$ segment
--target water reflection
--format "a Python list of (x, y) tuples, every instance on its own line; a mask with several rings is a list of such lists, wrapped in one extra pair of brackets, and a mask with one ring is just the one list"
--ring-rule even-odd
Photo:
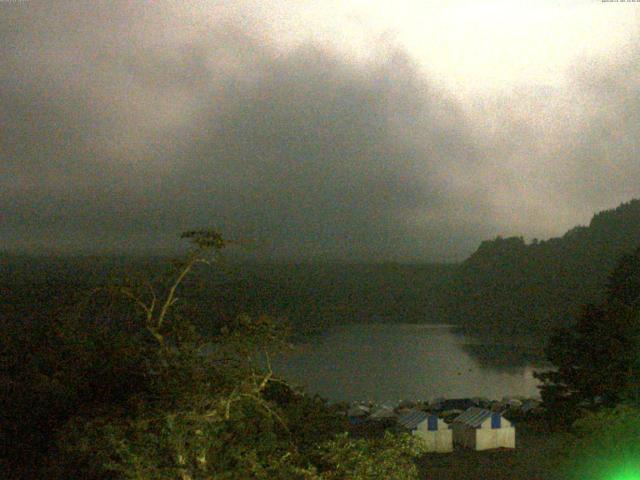
[(463, 339), (462, 349), (483, 367), (500, 371), (513, 372), (518, 371), (528, 366), (533, 366), (545, 369), (548, 365), (544, 357), (544, 342), (538, 338), (524, 335), (511, 336), (479, 333), (467, 334), (458, 333)]
[(430, 400), (439, 397), (449, 398), (481, 396), (491, 398), (501, 398), (506, 395), (531, 397), (538, 396), (537, 381), (533, 376), (536, 366), (533, 362), (521, 361), (496, 366), (487, 360), (491, 355), (478, 356), (473, 354), (482, 343), (455, 332), (450, 326), (394, 324), (356, 325), (338, 326), (314, 338), (310, 342), (275, 360), (273, 369), (291, 382), (303, 386), (309, 393), (317, 393), (332, 400), (373, 400), (378, 402), (395, 403), (402, 399)]

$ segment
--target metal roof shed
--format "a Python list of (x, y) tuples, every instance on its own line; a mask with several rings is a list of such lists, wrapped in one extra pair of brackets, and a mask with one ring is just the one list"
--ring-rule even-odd
[(453, 451), (453, 441), (452, 432), (444, 421), (435, 415), (431, 415), (422, 411), (414, 411), (402, 416), (398, 420), (398, 424), (405, 429), (411, 431), (412, 434), (422, 439), (426, 451), (433, 452), (449, 452)]
[(484, 450), (498, 448), (515, 448), (515, 429), (511, 423), (500, 414), (492, 411), (475, 407), (471, 407), (454, 419), (452, 426), (454, 443), (458, 445), (476, 450)]

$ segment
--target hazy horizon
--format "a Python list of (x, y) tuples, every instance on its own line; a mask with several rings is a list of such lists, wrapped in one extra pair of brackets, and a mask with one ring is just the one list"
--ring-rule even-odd
[[(546, 238), (527, 239), (522, 235), (516, 234), (509, 236), (499, 234), (492, 238), (482, 239), (475, 248), (460, 258), (422, 258), (418, 256), (414, 258), (396, 259), (391, 258), (375, 259), (322, 256), (313, 257), (271, 256), (265, 256), (258, 250), (250, 245), (238, 246), (231, 246), (226, 249), (224, 255), (227, 260), (245, 262), (285, 264), (290, 263), (307, 264), (319, 263), (338, 264), (411, 264), (438, 265), (456, 264), (462, 262), (478, 249), (481, 242), (494, 240), (498, 237), (505, 238), (519, 237), (524, 239), (526, 244), (530, 245), (533, 240), (543, 242), (560, 238), (572, 228), (589, 226), (589, 222), (585, 224), (575, 225), (560, 235)], [(179, 235), (176, 235), (175, 247), (171, 247), (128, 250), (120, 250), (74, 249), (70, 250), (58, 249), (38, 249), (34, 250), (15, 248), (0, 248), (0, 254), (8, 254), (14, 256), (63, 258), (84, 257), (142, 258), (149, 258), (156, 257), (163, 258), (186, 254), (190, 248), (190, 244), (183, 240), (180, 244)]]
[(217, 228), (229, 237), (253, 240), (253, 256), (280, 261), (451, 262), (466, 259), (482, 241), (498, 236), (549, 239), (588, 222), (593, 214), (640, 196), (640, 9), (638, 4), (575, 0), (470, 2), (400, 1), (346, 1), (242, 0), (235, 2), (55, 2), (0, 2), (0, 51), (6, 67), (0, 71), (0, 248), (8, 251), (114, 254), (168, 252), (180, 248), (179, 232), (194, 228)]

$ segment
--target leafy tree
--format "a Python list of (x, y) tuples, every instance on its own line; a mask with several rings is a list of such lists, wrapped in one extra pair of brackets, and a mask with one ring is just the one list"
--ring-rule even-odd
[(566, 459), (562, 468), (562, 477), (568, 480), (597, 479), (631, 479), (640, 477), (640, 412), (638, 408), (627, 405), (620, 405), (613, 408), (607, 408), (587, 415), (575, 422), (574, 427), (575, 437), (567, 446)]
[(610, 276), (606, 301), (599, 305), (586, 305), (573, 328), (562, 328), (552, 336), (546, 350), (547, 357), (558, 369), (536, 375), (542, 380), (541, 393), (549, 412), (564, 423), (570, 423), (578, 417), (581, 409), (594, 409), (613, 406), (625, 399), (637, 398), (640, 375), (639, 351), (640, 315), (640, 248), (632, 254), (623, 256)]
[[(94, 291), (127, 299), (133, 307), (134, 343), (129, 345), (136, 360), (120, 371), (124, 377), (135, 380), (135, 384), (115, 401), (86, 403), (56, 431), (56, 450), (51, 451), (45, 472), (48, 478), (124, 479), (298, 479), (321, 480), (354, 479), (414, 479), (417, 475), (412, 459), (421, 452), (413, 437), (387, 435), (383, 440), (353, 440), (343, 434), (335, 436), (346, 429), (344, 420), (321, 399), (308, 397), (290, 387), (272, 371), (270, 360), (273, 354), (286, 347), (286, 328), (269, 317), (241, 315), (223, 322), (210, 338), (202, 338), (190, 322), (178, 297), (181, 284), (198, 263), (210, 263), (227, 243), (216, 231), (193, 231), (182, 235), (196, 246), (184, 261), (178, 263), (163, 288), (148, 282), (140, 284), (126, 283)], [(73, 328), (72, 337), (91, 343)]]
[(10, 478), (38, 478), (39, 463), (50, 454), (56, 431), (78, 412), (95, 408), (101, 405), (122, 405), (130, 397), (145, 388), (143, 373), (146, 357), (143, 350), (152, 344), (149, 337), (140, 330), (127, 302), (102, 292), (93, 296), (91, 304), (80, 310), (73, 307), (83, 296), (71, 286), (61, 282), (55, 285), (41, 284), (36, 286), (12, 285), (6, 295), (2, 295), (0, 322), (4, 334), (0, 338), (0, 460), (3, 468), (11, 472)]
[(317, 462), (322, 472), (320, 476), (321, 480), (368, 480), (372, 479), (405, 480), (410, 480), (418, 478), (418, 470), (413, 459), (423, 453), (421, 445), (415, 438), (407, 434), (396, 436), (386, 431), (383, 438), (378, 440), (362, 439), (350, 439), (347, 434), (338, 435), (335, 439), (320, 446), (315, 453), (318, 458)]

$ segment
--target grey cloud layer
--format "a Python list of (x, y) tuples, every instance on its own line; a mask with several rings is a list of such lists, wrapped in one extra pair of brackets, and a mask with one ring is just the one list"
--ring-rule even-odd
[[(39, 248), (121, 249), (169, 246), (182, 229), (217, 225), (230, 235), (257, 239), (257, 250), (261, 255), (374, 259), (461, 258), (483, 238), (498, 233), (536, 234), (559, 226), (545, 224), (541, 214), (532, 222), (522, 221), (528, 211), (542, 211), (554, 200), (562, 204), (551, 212), (565, 221), (585, 207), (571, 205), (588, 198), (590, 208), (634, 192), (629, 181), (640, 179), (636, 160), (638, 100), (633, 84), (623, 91), (607, 91), (607, 105), (614, 105), (613, 115), (600, 105), (588, 86), (584, 88), (589, 116), (575, 115), (574, 122), (589, 120), (569, 150), (562, 145), (562, 130), (538, 139), (541, 129), (528, 124), (536, 112), (516, 112), (492, 100), (488, 108), (499, 128), (491, 135), (487, 118), (468, 114), (447, 93), (430, 83), (401, 50), (364, 66), (314, 43), (285, 52), (269, 44), (259, 33), (226, 23), (191, 36), (184, 33), (192, 27), (158, 9), (99, 3), (95, 9), (64, 3), (55, 13), (35, 1), (31, 8), (17, 7), (0, 22), (4, 36), (2, 56), (11, 68), (0, 71), (2, 129), (0, 169), (1, 241), (9, 246)], [(628, 174), (607, 181), (602, 171), (608, 163), (594, 159), (595, 148), (616, 148), (615, 157), (627, 165)], [(596, 198), (584, 188), (557, 188), (586, 179), (584, 158), (590, 159), (600, 180), (611, 192)], [(522, 202), (528, 184), (515, 173), (523, 165), (529, 165), (528, 175), (536, 180), (536, 201)], [(627, 145), (601, 135), (613, 122)], [(552, 164), (555, 172), (548, 179), (543, 172)], [(623, 106), (630, 111), (623, 117), (614, 112)], [(510, 222), (522, 231), (504, 231)], [(549, 162), (550, 155), (563, 155), (557, 163)]]
[(542, 87), (516, 90), (497, 99), (493, 98), (480, 102), (472, 122), (476, 129), (493, 132), (479, 140), (486, 152), (495, 152), (499, 160), (494, 169), (486, 168), (478, 182), (493, 186), (500, 194), (493, 197), (493, 221), (503, 231), (521, 232), (526, 235), (544, 238), (560, 234), (578, 223), (587, 223), (594, 213), (640, 196), (640, 65), (637, 61), (640, 50), (636, 47), (622, 52), (612, 52), (611, 58), (594, 58), (569, 67), (570, 87), (565, 89)]

